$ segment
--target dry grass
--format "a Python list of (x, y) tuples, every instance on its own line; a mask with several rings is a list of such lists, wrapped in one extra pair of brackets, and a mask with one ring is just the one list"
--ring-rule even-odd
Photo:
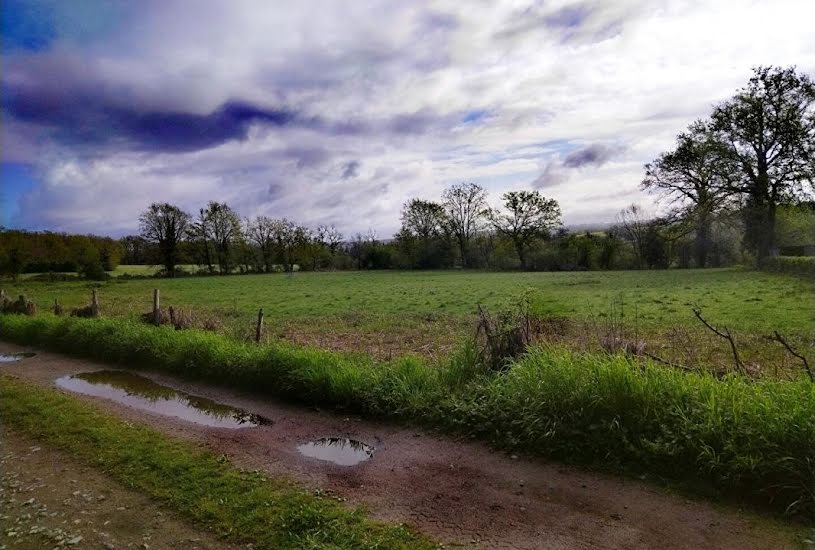
[(156, 312), (151, 311), (143, 314), (140, 317), (143, 322), (156, 325), (168, 325), (172, 326), (177, 330), (185, 330), (194, 328), (211, 331), (220, 331), (223, 325), (215, 315), (197, 312), (190, 308), (181, 308), (170, 306), (167, 309), (161, 308)]
[(37, 307), (33, 302), (27, 299), (24, 295), (20, 295), (17, 300), (10, 300), (4, 294), (0, 305), (0, 309), (4, 313), (30, 315), (35, 315), (37, 312)]

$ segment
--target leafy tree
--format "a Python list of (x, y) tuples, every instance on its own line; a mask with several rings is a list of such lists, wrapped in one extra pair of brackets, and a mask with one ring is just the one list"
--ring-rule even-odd
[(777, 207), (781, 204), (795, 201), (812, 189), (812, 182), (815, 177), (815, 85), (809, 76), (797, 73), (794, 68), (756, 67), (748, 84), (731, 99), (716, 107), (712, 115), (713, 127), (731, 159), (740, 165), (740, 178), (732, 190), (745, 196), (746, 241), (760, 261), (769, 256), (776, 243), (775, 232)]
[(266, 216), (258, 216), (253, 220), (247, 220), (246, 227), (246, 234), (248, 238), (257, 248), (260, 254), (261, 262), (264, 270), (268, 273), (272, 272), (274, 268), (274, 260), (277, 242), (276, 237), (277, 225), (275, 220)]
[(504, 203), (505, 212), (493, 211), (489, 214), (490, 220), (497, 231), (511, 240), (523, 270), (527, 268), (526, 252), (529, 245), (534, 239), (547, 237), (550, 230), (560, 225), (560, 209), (556, 200), (546, 198), (537, 191), (509, 191), (502, 196)]
[(487, 211), (486, 196), (486, 191), (478, 185), (473, 183), (460, 183), (449, 187), (443, 194), (443, 207), (446, 213), (446, 221), (458, 244), (462, 263), (462, 267), (467, 267), (469, 263), (468, 258), (470, 241), (480, 228)]
[(189, 229), (190, 223), (190, 215), (174, 205), (167, 203), (154, 203), (140, 215), (140, 234), (146, 240), (157, 244), (165, 270), (170, 277), (174, 277), (179, 255), (179, 245)]
[(228, 204), (210, 201), (204, 214), (204, 220), (211, 233), (211, 237), (213, 242), (220, 273), (227, 274), (231, 272), (233, 265), (233, 246), (243, 239), (240, 220), (237, 214)]
[(420, 268), (437, 267), (441, 263), (439, 255), (432, 245), (442, 236), (445, 226), (445, 210), (440, 204), (415, 198), (407, 202), (403, 207), (401, 218), (402, 222), (402, 228), (400, 235), (404, 243), (418, 243), (418, 249), (411, 255), (415, 257), (415, 265)]
[(199, 260), (199, 265), (205, 265), (209, 273), (214, 273), (213, 256), (211, 249), (211, 245), (213, 237), (212, 232), (211, 222), (208, 209), (201, 208), (198, 213), (198, 217), (194, 222), (190, 224), (189, 235), (188, 235), (194, 246), (197, 249), (196, 254)]
[(738, 171), (738, 167), (727, 154), (726, 150), (706, 123), (697, 120), (688, 130), (677, 137), (677, 145), (674, 150), (661, 154), (655, 161), (645, 165), (646, 174), (641, 187), (651, 191), (661, 191), (668, 199), (683, 206), (687, 206), (687, 217), (692, 220), (696, 231), (695, 246), (696, 266), (705, 268), (711, 245), (711, 227), (715, 212), (729, 199), (732, 175)]
[(273, 231), (273, 236), (283, 261), (284, 267), (287, 272), (292, 272), (296, 261), (297, 252), (310, 237), (310, 231), (306, 228), (298, 225), (284, 218), (280, 220), (274, 220), (272, 225)]
[(799, 249), (799, 253), (803, 251), (803, 247), (815, 245), (815, 202), (805, 202), (798, 205), (782, 206), (778, 212), (778, 231), (777, 237), (779, 246), (792, 250)]

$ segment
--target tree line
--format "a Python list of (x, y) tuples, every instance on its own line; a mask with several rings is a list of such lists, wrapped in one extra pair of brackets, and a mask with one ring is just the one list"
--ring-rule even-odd
[(54, 232), (34, 232), (0, 228), (0, 275), (15, 277), (21, 273), (51, 273), (76, 272), (85, 278), (96, 279), (104, 278), (105, 271), (111, 271), (119, 264), (123, 254), (123, 249), (120, 243), (115, 239), (90, 235), (72, 235)]
[(487, 191), (477, 184), (464, 182), (447, 187), (439, 202), (415, 197), (403, 204), (400, 229), (392, 239), (380, 240), (373, 230), (346, 238), (331, 224), (311, 229), (288, 219), (259, 216), (244, 220), (227, 203), (212, 201), (193, 214), (169, 203), (153, 203), (139, 216), (139, 234), (116, 241), (99, 237), (16, 231), (0, 232), (0, 266), (5, 274), (26, 271), (81, 271), (95, 276), (119, 263), (163, 265), (164, 275), (175, 276), (181, 264), (197, 264), (205, 273), (261, 272), (330, 269), (428, 269), (461, 268), (544, 270), (598, 269), (631, 269), (720, 266), (764, 260), (793, 245), (815, 245), (815, 202), (811, 201), (815, 176), (815, 87), (810, 77), (791, 68), (758, 67), (745, 87), (713, 109), (709, 118), (698, 120), (677, 136), (675, 146), (647, 164), (641, 186), (672, 206), (664, 216), (653, 216), (636, 204), (621, 210), (614, 225), (594, 231), (570, 232), (562, 227), (559, 204), (537, 191), (512, 191), (502, 194), (500, 208), (489, 208)]

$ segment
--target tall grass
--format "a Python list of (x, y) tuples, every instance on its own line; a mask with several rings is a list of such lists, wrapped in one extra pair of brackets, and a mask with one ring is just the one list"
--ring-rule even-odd
[(477, 366), (474, 351), (465, 346), (445, 364), (434, 368), (411, 356), (376, 365), (366, 356), (346, 355), (284, 345), (255, 346), (210, 333), (159, 328), (119, 320), (0, 316), (0, 339), (137, 367), (154, 369), (234, 387), (396, 419), (478, 437), (508, 449), (632, 473), (644, 473), (701, 486), (767, 504), (777, 510), (815, 516), (815, 385), (807, 381), (749, 380), (736, 376), (718, 379), (703, 373), (680, 372), (656, 365), (639, 365), (621, 356), (577, 353), (558, 348), (535, 347), (505, 374), (488, 373)]

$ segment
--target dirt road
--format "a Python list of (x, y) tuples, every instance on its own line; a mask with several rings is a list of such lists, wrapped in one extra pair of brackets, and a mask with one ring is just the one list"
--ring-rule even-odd
[[(647, 483), (582, 471), (571, 467), (506, 455), (475, 442), (456, 440), (406, 428), (291, 405), (234, 391), (185, 381), (149, 371), (139, 371), (154, 381), (185, 392), (231, 405), (271, 418), (273, 424), (239, 429), (212, 428), (127, 407), (102, 398), (80, 396), (128, 419), (147, 423), (169, 434), (192, 440), (228, 456), (235, 464), (293, 478), (307, 487), (342, 497), (351, 503), (366, 505), (375, 518), (408, 523), (442, 541), (488, 548), (558, 549), (591, 548), (730, 549), (765, 549), (801, 548), (804, 531), (735, 510), (673, 495)], [(106, 365), (40, 352), (35, 357), (0, 366), (1, 370), (50, 387), (61, 376), (112, 368)], [(301, 455), (297, 447), (312, 440), (335, 436), (352, 438), (376, 447), (372, 458), (354, 466), (340, 466)], [(22, 351), (19, 347), (0, 342), (0, 353)]]
[(220, 550), (245, 548), (224, 543), (211, 534), (197, 530), (137, 492), (126, 489), (100, 472), (78, 463), (65, 453), (43, 446), (34, 440), (3, 430), (0, 437), (0, 548), (35, 550), (46, 548), (96, 548), (110, 550), (129, 548), (142, 549), (157, 548), (195, 550)]

